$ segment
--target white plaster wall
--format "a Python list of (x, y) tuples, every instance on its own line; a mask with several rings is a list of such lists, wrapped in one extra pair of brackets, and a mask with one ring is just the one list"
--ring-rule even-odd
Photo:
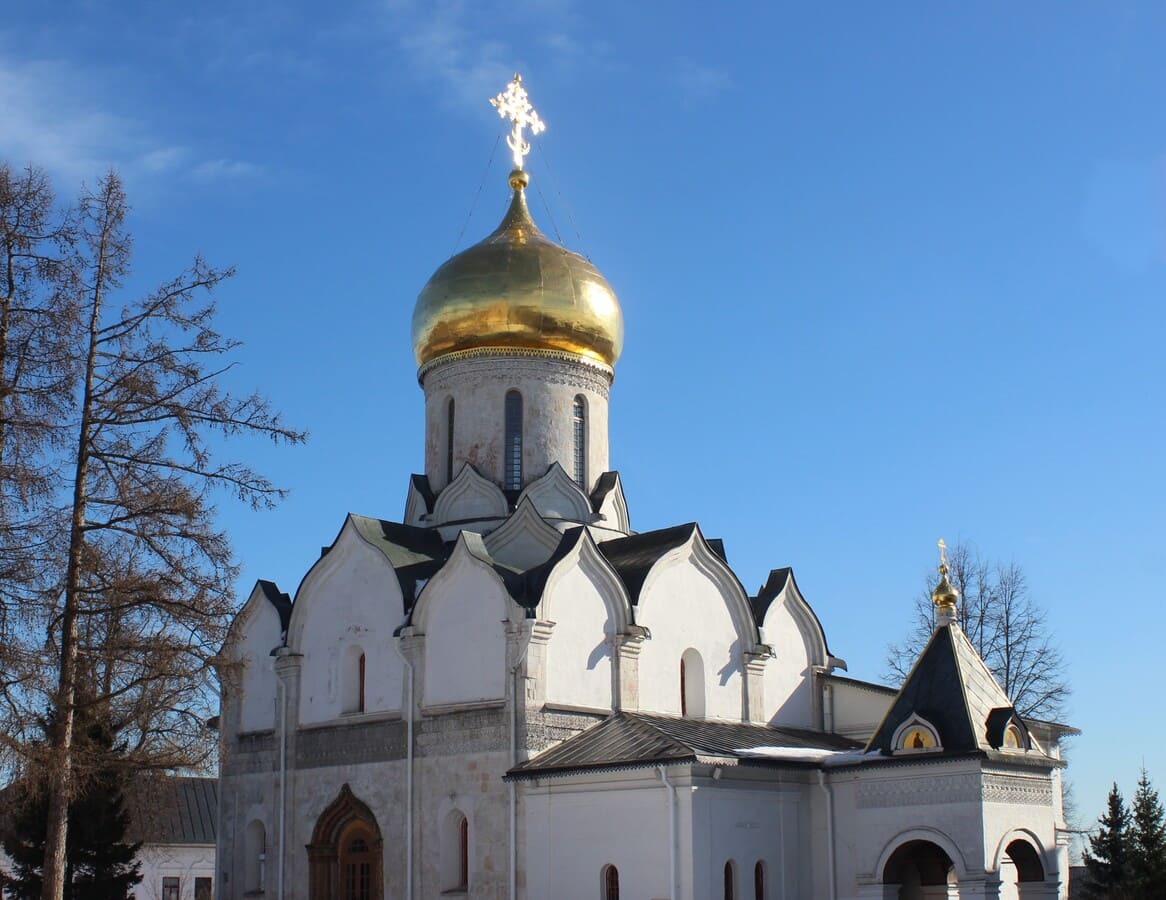
[(281, 626), (278, 612), (264, 596), (253, 596), (243, 614), (242, 628), (238, 632), (235, 644), (228, 653), (242, 663), (242, 669), (226, 677), (238, 677), (238, 689), (231, 692), (240, 706), (238, 727), (240, 731), (270, 730), (274, 727), (277, 689), (271, 652), (281, 641)]
[(869, 739), (877, 728), (895, 698), (895, 694), (882, 693), (843, 682), (831, 681), (828, 686), (832, 695), (833, 729), (837, 733), (858, 739)]
[(914, 838), (928, 839), (951, 851), (958, 870), (982, 868), (984, 833), (982, 821), (983, 806), (977, 798), (980, 775), (976, 761), (954, 761), (944, 764), (926, 763), (862, 770), (857, 773), (834, 773), (829, 776), (834, 800), (834, 820), (836, 828), (835, 860), (840, 898), (856, 897), (860, 878), (882, 878), (878, 860), (886, 848)]
[(403, 619), (401, 590), (394, 572), (381, 552), (367, 544), (349, 524), (329, 552), (308, 575), (297, 596), (291, 631), (291, 648), (303, 654), (300, 712), (300, 724), (321, 723), (344, 716), (344, 683), (356, 676), (349, 648), (357, 645), (365, 652), (365, 714), (401, 710), (404, 679), (404, 665), (394, 646), (393, 629)]
[(546, 681), (545, 698), (548, 703), (604, 709), (612, 708), (612, 650), (613, 618), (602, 593), (584, 568), (576, 564), (548, 584), (549, 592), (544, 594), (542, 615), (555, 623), (547, 649)]
[(601, 896), (603, 866), (611, 864), (618, 868), (621, 897), (648, 899), (669, 897), (669, 817), (667, 791), (652, 771), (614, 775), (602, 781), (565, 784), (552, 779), (539, 788), (524, 782), (521, 786), (523, 864), (526, 871), (526, 890), (520, 895), (528, 900), (598, 900)]
[(732, 788), (706, 782), (706, 786), (692, 790), (693, 843), (696, 850), (693, 859), (694, 897), (720, 897), (723, 889), (724, 865), (732, 859), (736, 868), (735, 897), (754, 897), (754, 866), (760, 860), (765, 868), (765, 897), (769, 900), (798, 900), (809, 895), (811, 879), (806, 871), (809, 862), (802, 819), (803, 787), (775, 789), (761, 785)]
[(677, 715), (681, 713), (679, 672), (681, 656), (691, 646), (700, 653), (705, 665), (706, 717), (742, 721), (743, 701), (740, 640), (729, 607), (731, 600), (713, 580), (694, 564), (689, 556), (660, 561), (642, 588), (635, 621), (651, 630), (651, 639), (644, 642), (639, 661), (639, 698), (641, 711)]
[(180, 900), (195, 900), (195, 877), (212, 878), (212, 889), (216, 889), (215, 881), (215, 846), (211, 844), (144, 844), (137, 855), (143, 877), (142, 881), (132, 889), (131, 896), (137, 900), (162, 900), (163, 877), (179, 877)]
[(462, 556), (454, 559), (425, 587), (419, 601), (422, 607), (415, 615), (415, 622), (419, 619), (425, 638), (423, 702), (427, 707), (501, 699), (505, 697), (505, 626), (511, 599), (494, 573)]
[(439, 492), (447, 482), (448, 399), (455, 400), (454, 453), (453, 473), (455, 477), (465, 462), (471, 463), (485, 477), (501, 486), (505, 394), (513, 388), (523, 394), (523, 486), (545, 474), (550, 464), (557, 461), (569, 474), (573, 474), (573, 405), (576, 394), (585, 397), (587, 409), (587, 492), (608, 467), (608, 399), (610, 378), (593, 366), (564, 359), (533, 356), (474, 357), (446, 362), (425, 373), (423, 385), (426, 399), (425, 467), (432, 488)]
[(774, 649), (775, 657), (766, 663), (763, 679), (765, 704), (768, 724), (808, 728), (815, 727), (814, 715), (811, 636), (805, 633), (802, 623), (791, 613), (785, 600), (782, 596), (771, 604), (763, 623), (765, 640)]

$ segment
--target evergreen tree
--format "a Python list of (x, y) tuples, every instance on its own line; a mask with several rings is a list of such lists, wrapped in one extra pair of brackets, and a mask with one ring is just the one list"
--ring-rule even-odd
[(1087, 871), (1084, 896), (1101, 900), (1131, 900), (1136, 896), (1130, 889), (1130, 817), (1119, 789), (1114, 782), (1108, 797), (1108, 806), (1106, 814), (1100, 818), (1097, 832), (1089, 837), (1089, 847), (1083, 855)]
[(1146, 771), (1143, 767), (1132, 805), (1130, 833), (1130, 876), (1135, 895), (1146, 900), (1166, 898), (1166, 814), (1157, 792), (1153, 787)]
[[(93, 717), (91, 707), (79, 709), (75, 763), (85, 773), (77, 772), (77, 781), (84, 786), (69, 806), (64, 897), (68, 900), (124, 900), (141, 880), (140, 864), (134, 859), (141, 844), (125, 841), (129, 820), (124, 793), (128, 771), (118, 763), (124, 748), (116, 746), (109, 727)], [(18, 787), (18, 796), (13, 800), (11, 825), (0, 842), (13, 865), (13, 879), (5, 886), (6, 896), (12, 900), (35, 900), (42, 895), (49, 798), (42, 786), (25, 783)]]

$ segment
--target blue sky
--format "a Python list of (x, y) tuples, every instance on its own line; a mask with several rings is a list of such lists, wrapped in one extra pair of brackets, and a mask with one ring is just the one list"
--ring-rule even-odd
[(0, 24), (0, 156), (47, 167), (65, 197), (115, 164), (134, 202), (137, 289), (173, 274), (196, 252), (240, 272), (219, 294), (222, 330), (245, 341), (231, 378), (240, 390), (261, 387), (312, 440), (306, 448), (235, 447), (292, 491), (278, 511), (257, 514), (222, 506), (243, 563), (242, 594), (261, 576), (291, 591), (349, 511), (399, 519), (410, 473), (422, 467), (422, 401), (409, 344), (410, 312), (419, 289), (444, 258), (493, 229), (506, 204), (504, 127), (486, 101), (519, 69), (548, 127), (530, 158), (532, 207), (544, 230), (592, 258), (622, 298), (627, 338), (612, 397), (612, 464), (621, 471), (638, 531), (697, 519), (707, 535), (721, 537), (744, 584), (754, 590), (772, 567), (790, 564), (853, 676), (878, 678), (888, 643), (902, 637), (937, 538), (973, 540), (987, 556), (1021, 562), (1071, 665), (1071, 721), (1082, 728), (1071, 769), (1084, 819), (1100, 813), (1110, 780), (1131, 791), (1140, 764), (1166, 789), (1166, 725), (1156, 681), (1166, 628), (1163, 600), (1166, 226), (1166, 5), (1146, 3), (700, 5), (552, 0), (314, 3), (14, 2)]

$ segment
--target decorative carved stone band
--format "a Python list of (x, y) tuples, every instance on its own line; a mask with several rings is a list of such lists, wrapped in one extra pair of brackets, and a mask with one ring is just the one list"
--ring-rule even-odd
[[(539, 349), (479, 348), (444, 355), (425, 364), (418, 371), (418, 381), (423, 384), (431, 378), (430, 387), (440, 390), (450, 387), (450, 378), (460, 379), (465, 376), (494, 377), (500, 379), (510, 379), (517, 375), (530, 375), (545, 379), (549, 375), (552, 382), (592, 390), (607, 398), (615, 372), (606, 365), (561, 351)], [(506, 359), (509, 363), (503, 370), (497, 364), (500, 359)]]
[(980, 802), (980, 776), (973, 774), (957, 776), (917, 778), (861, 785), (858, 791), (858, 808), (876, 808), (924, 805), (939, 805), (963, 802)]
[(1003, 775), (987, 774), (984, 778), (983, 799), (988, 802), (1050, 806), (1053, 801), (1051, 780), (1044, 778), (1029, 778)]

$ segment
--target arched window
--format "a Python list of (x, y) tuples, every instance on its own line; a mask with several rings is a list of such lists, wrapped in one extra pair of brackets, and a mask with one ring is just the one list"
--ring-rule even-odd
[(754, 888), (755, 900), (765, 900), (765, 866), (763, 861), (759, 860), (755, 863), (754, 872)]
[(441, 884), (443, 892), (467, 891), (469, 878), (469, 835), (468, 818), (458, 810), (453, 810), (447, 816), (443, 827), (441, 845)]
[(613, 865), (609, 864), (603, 868), (603, 900), (619, 900), (619, 876), (617, 868)]
[(522, 485), (523, 405), (522, 396), (518, 390), (511, 390), (506, 393), (504, 415), (505, 420), (504, 437), (504, 488), (508, 490), (520, 490)]
[(365, 711), (366, 679), (366, 655), (358, 645), (352, 645), (347, 648), (344, 655), (344, 670), (341, 677), (342, 699), (342, 712), (346, 714), (361, 713)]
[(372, 835), (363, 823), (355, 823), (347, 829), (340, 842), (340, 852), (341, 900), (373, 900), (373, 866)]
[(735, 900), (735, 867), (733, 861), (732, 860), (725, 862), (724, 871), (724, 900)]
[(705, 714), (705, 697), (703, 661), (699, 651), (689, 647), (682, 655), (680, 673), (681, 713), (684, 717), (703, 718)]
[(266, 851), (265, 826), (260, 820), (252, 820), (246, 827), (244, 834), (244, 890), (248, 892), (260, 892), (264, 890)]
[(577, 395), (574, 400), (573, 407), (573, 478), (578, 486), (586, 491), (586, 437), (586, 404), (583, 395)]
[(450, 397), (448, 401), (447, 410), (446, 460), (446, 483), (452, 482), (454, 477), (454, 434), (455, 412), (455, 403), (454, 398)]

